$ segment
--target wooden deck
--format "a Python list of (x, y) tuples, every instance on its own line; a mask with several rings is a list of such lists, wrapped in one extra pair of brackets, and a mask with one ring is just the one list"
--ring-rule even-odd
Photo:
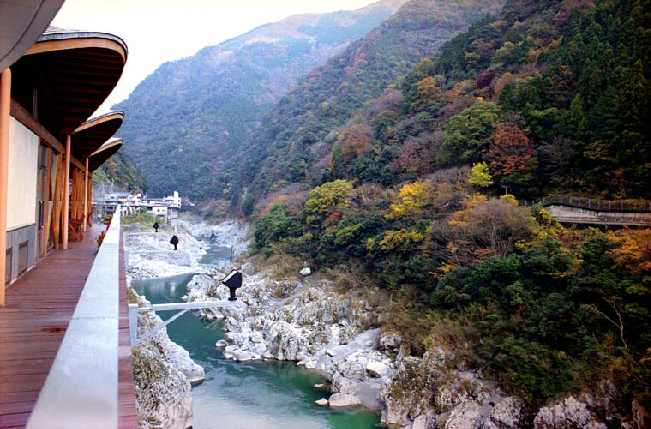
[[(20, 428), (25, 427), (66, 331), (93, 263), (97, 249), (95, 239), (104, 228), (98, 224), (85, 233), (83, 242), (71, 242), (68, 250), (52, 251), (31, 270), (9, 287), (6, 292), (6, 306), (0, 310), (0, 428)], [(121, 264), (120, 289), (119, 358), (118, 400), (119, 428), (136, 428), (137, 423), (133, 377), (130, 354), (127, 304), (123, 264)]]

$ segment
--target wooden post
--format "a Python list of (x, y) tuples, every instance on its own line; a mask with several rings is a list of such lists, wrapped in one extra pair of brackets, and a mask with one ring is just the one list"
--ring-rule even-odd
[(56, 249), (60, 249), (61, 228), (61, 223), (63, 200), (64, 161), (62, 154), (57, 154), (57, 169), (56, 176), (55, 209), (53, 215), (54, 216), (52, 225), (52, 229), (54, 241), (54, 245)]
[(92, 216), (92, 207), (93, 183), (92, 172), (89, 177), (87, 182), (88, 184), (88, 199), (87, 201), (89, 209), (88, 214), (89, 212), (89, 225), (91, 226), (93, 225)]
[(62, 222), (61, 228), (62, 234), (62, 247), (64, 250), (68, 249), (68, 245), (69, 211), (70, 207), (69, 194), (70, 169), (71, 153), (71, 135), (66, 135), (66, 149), (65, 160), (63, 164), (64, 168), (64, 179), (62, 184), (63, 190)]
[(5, 303), (6, 243), (7, 221), (8, 189), (9, 140), (10, 110), (11, 73), (9, 69), (5, 69), (0, 76), (0, 282), (0, 307), (4, 307)]
[(45, 221), (45, 255), (47, 255), (51, 236), (51, 229), (53, 224), (55, 201), (56, 203), (56, 193), (57, 173), (59, 164), (60, 156), (50, 150), (50, 160), (48, 164), (48, 186)]
[(89, 165), (88, 158), (86, 158), (85, 161), (84, 184), (84, 188), (83, 211), (83, 229), (85, 233), (87, 230), (87, 219), (89, 211), (88, 208), (88, 171)]

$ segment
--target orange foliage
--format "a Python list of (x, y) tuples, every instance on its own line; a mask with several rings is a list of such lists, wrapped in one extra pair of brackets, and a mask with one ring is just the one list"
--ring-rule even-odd
[(533, 170), (537, 164), (533, 157), (534, 149), (530, 143), (528, 138), (517, 124), (506, 124), (502, 123), (497, 125), (494, 133), (491, 137), (491, 145), (489, 151), (485, 156), (486, 161), (488, 161), (494, 176), (506, 176), (518, 172), (520, 173)]
[(437, 86), (435, 77), (428, 76), (423, 79), (417, 83), (418, 96), (415, 102), (411, 106), (412, 110), (417, 110), (426, 107), (437, 100), (441, 93), (441, 89)]
[(478, 205), (488, 200), (487, 199), (486, 195), (478, 194), (473, 194), (467, 195), (467, 198), (463, 201), (464, 209), (459, 211), (455, 212), (451, 219), (450, 218), (449, 224), (453, 226), (463, 226), (467, 224), (468, 218), (469, 216)]
[(618, 247), (612, 250), (611, 254), (616, 260), (619, 265), (625, 267), (635, 273), (640, 274), (647, 272), (651, 272), (651, 229), (644, 229), (642, 230), (622, 230), (614, 232), (612, 231), (608, 232), (609, 238), (613, 241), (618, 244)]
[[(351, 126), (338, 136), (337, 142), (335, 144), (340, 147), (341, 147), (344, 160), (348, 162), (368, 151), (372, 148), (371, 142), (372, 130), (366, 123), (359, 123)], [(331, 169), (333, 166), (333, 161), (331, 156)]]

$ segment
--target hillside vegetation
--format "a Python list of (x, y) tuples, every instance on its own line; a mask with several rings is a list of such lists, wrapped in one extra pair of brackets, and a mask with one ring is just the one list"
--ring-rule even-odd
[(309, 182), (317, 178), (327, 163), (327, 157), (332, 145), (334, 130), (345, 123), (366, 101), (382, 94), (383, 90), (400, 76), (409, 72), (424, 55), (434, 55), (443, 43), (486, 14), (499, 12), (504, 2), (500, 0), (481, 1), (471, 0), (457, 0), (445, 2), (425, 0), (411, 0), (385, 22), (362, 39), (354, 43), (341, 54), (331, 59), (323, 66), (313, 71), (299, 83), (295, 89), (285, 96), (265, 119), (252, 147), (242, 160), (244, 164), (237, 185), (249, 188), (253, 198), (278, 189), (290, 183)]
[(95, 184), (103, 184), (112, 185), (119, 189), (136, 193), (146, 193), (149, 187), (138, 166), (128, 154), (122, 149), (110, 158), (94, 172), (93, 179)]
[[(428, 56), (424, 56), (403, 78), (396, 78), (408, 63), (371, 61), (377, 57), (355, 55), (361, 44), (383, 39), (401, 13), (304, 80), (298, 88), (283, 99), (268, 120), (259, 159), (263, 160), (242, 211), (256, 215), (256, 244), (263, 254), (295, 256), (323, 269), (334, 268), (348, 273), (347, 287), (382, 287), (391, 295), (383, 329), (403, 334), (414, 356), (440, 346), (456, 352), (460, 363), (497, 379), (503, 388), (524, 398), (532, 409), (567, 392), (596, 389), (603, 380), (610, 380), (620, 389), (625, 412), (634, 400), (648, 407), (651, 399), (651, 231), (647, 229), (606, 231), (569, 229), (557, 224), (541, 206), (521, 207), (517, 200), (568, 192), (613, 199), (651, 198), (651, 139), (648, 85), (651, 74), (651, 2), (647, 0), (573, 1), (510, 0), (498, 16), (484, 18)], [(400, 13), (433, 4), (415, 1), (404, 6)], [(433, 22), (424, 20), (419, 35)], [(379, 83), (383, 76), (391, 81), (382, 88)], [(400, 71), (391, 80), (389, 69)]]
[(191, 57), (164, 64), (138, 86), (127, 100), (113, 107), (127, 112), (120, 134), (127, 143), (123, 150), (135, 160), (150, 185), (150, 193), (157, 197), (178, 190), (196, 201), (229, 197), (231, 178), (253, 143), (252, 137), (265, 113), (308, 72), (342, 51), (354, 40), (361, 38), (397, 10), (405, 0), (383, 0), (358, 10), (295, 16), (257, 28), (248, 33), (215, 46), (206, 47)]

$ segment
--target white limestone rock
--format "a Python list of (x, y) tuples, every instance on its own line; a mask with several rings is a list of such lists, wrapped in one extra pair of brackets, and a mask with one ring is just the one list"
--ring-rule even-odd
[(335, 408), (357, 406), (361, 404), (359, 398), (353, 395), (338, 393), (334, 393), (328, 400), (330, 407)]
[(315, 401), (315, 404), (321, 406), (327, 406), (329, 403), (328, 399), (324, 398), (322, 398)]
[(581, 429), (606, 429), (606, 425), (598, 420), (588, 407), (587, 403), (571, 396), (553, 405), (549, 405), (539, 409), (534, 420), (534, 429), (557, 429), (570, 427)]
[(247, 251), (250, 246), (250, 229), (247, 223), (235, 220), (227, 220), (215, 225), (209, 225), (198, 219), (179, 219), (178, 224), (178, 229), (192, 235), (195, 238), (207, 242), (218, 242), (223, 246), (232, 248), (234, 257), (240, 256)]
[(397, 349), (401, 345), (402, 341), (402, 337), (398, 334), (390, 332), (383, 332), (380, 337), (379, 341), (381, 350), (392, 350)]
[[(145, 428), (153, 427), (186, 428), (192, 426), (192, 400), (190, 391), (191, 383), (201, 382), (205, 377), (203, 369), (191, 360), (187, 351), (170, 340), (165, 330), (161, 330), (139, 345), (134, 350), (134, 378), (136, 390), (136, 407), (140, 421)], [(138, 335), (142, 336), (163, 321), (154, 313), (143, 313), (138, 316)], [(144, 298), (139, 298), (139, 303), (143, 305), (149, 304)]]
[(255, 332), (251, 334), (251, 341), (255, 343), (262, 343), (263, 339), (264, 339), (262, 333), (258, 332)]
[(445, 429), (481, 429), (482, 425), (482, 406), (473, 401), (468, 401), (454, 408), (450, 414), (444, 426)]
[(497, 403), (491, 412), (488, 420), (483, 424), (483, 429), (515, 429), (521, 427), (523, 423), (525, 404), (521, 399), (514, 397), (507, 397)]
[(253, 358), (252, 354), (247, 351), (244, 351), (238, 350), (234, 352), (233, 352), (235, 360), (243, 362), (246, 361), (250, 360)]
[(388, 374), (389, 368), (385, 363), (372, 361), (367, 363), (366, 370), (371, 376), (379, 378), (384, 377)]
[(418, 416), (413, 422), (410, 429), (428, 429), (428, 425), (427, 418), (426, 416)]

